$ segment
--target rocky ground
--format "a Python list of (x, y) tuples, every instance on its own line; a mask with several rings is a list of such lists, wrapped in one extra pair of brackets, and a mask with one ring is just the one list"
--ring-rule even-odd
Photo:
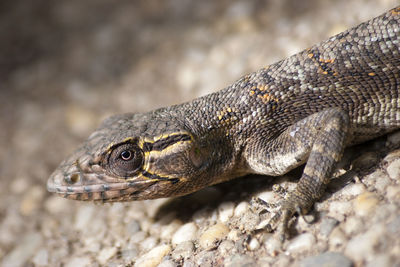
[[(395, 0), (298, 1), (292, 0), (250, 1), (198, 1), (178, 0), (122, 1), (94, 0), (26, 1), (2, 1), (0, 7), (0, 147), (0, 266), (291, 266), (320, 266), (324, 262), (336, 266), (400, 266), (400, 149), (400, 133), (394, 134), (348, 150), (326, 194), (310, 216), (299, 218), (292, 228), (293, 236), (281, 246), (274, 234), (250, 233), (269, 219), (269, 214), (259, 214), (250, 208), (248, 202), (255, 195), (272, 202), (279, 198), (271, 189), (273, 183), (280, 183), (283, 187), (292, 188), (301, 173), (297, 171), (280, 178), (247, 177), (206, 189), (186, 197), (108, 205), (69, 201), (46, 192), (46, 180), (62, 159), (84, 140), (102, 119), (114, 113), (147, 111), (159, 107), (182, 102), (222, 88), (247, 73), (279, 60), (360, 22), (380, 14), (399, 3)], [(309, 224), (304, 221), (315, 218), (315, 223)]]

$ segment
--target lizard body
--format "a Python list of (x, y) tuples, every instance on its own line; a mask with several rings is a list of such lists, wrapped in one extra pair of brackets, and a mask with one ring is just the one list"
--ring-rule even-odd
[(224, 89), (186, 103), (159, 109), (145, 113), (117, 115), (107, 119), (102, 124), (77, 151), (64, 161), (48, 180), (48, 190), (73, 200), (126, 201), (185, 195), (207, 186), (252, 173), (279, 176), (304, 163), (305, 168), (295, 190), (287, 195), (280, 203), (281, 208), (273, 218), (270, 227), (286, 233), (288, 221), (295, 212), (306, 213), (316, 200), (320, 198), (345, 147), (372, 139), (400, 128), (400, 6), (380, 16), (370, 20), (290, 57), (246, 76)]

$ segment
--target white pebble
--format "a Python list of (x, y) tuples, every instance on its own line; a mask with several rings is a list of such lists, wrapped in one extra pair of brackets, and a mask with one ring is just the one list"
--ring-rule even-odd
[(219, 213), (219, 220), (224, 223), (228, 222), (231, 217), (233, 216), (234, 208), (235, 206), (233, 202), (225, 202), (220, 205), (219, 205), (218, 209)]
[(256, 238), (252, 238), (248, 245), (248, 249), (252, 251), (257, 250), (260, 246), (260, 244)]
[(287, 250), (291, 253), (298, 253), (310, 250), (314, 245), (316, 241), (315, 237), (310, 233), (304, 233), (294, 238), (290, 244), (288, 245)]
[(351, 255), (355, 261), (370, 260), (376, 254), (375, 251), (379, 246), (379, 243), (385, 231), (385, 227), (382, 225), (376, 225), (367, 232), (356, 236), (351, 239), (348, 243), (345, 249), (345, 255)]
[(391, 179), (400, 180), (400, 159), (396, 159), (387, 166), (386, 170), (388, 174)]
[(157, 246), (147, 253), (143, 255), (138, 259), (137, 260), (134, 265), (136, 267), (154, 267), (161, 263), (161, 261), (165, 255), (166, 256), (171, 250), (171, 246), (165, 244), (163, 245)]
[(117, 251), (118, 251), (116, 247), (106, 247), (102, 249), (97, 256), (97, 260), (101, 265), (105, 265), (108, 261), (110, 259), (115, 255), (116, 255)]
[(192, 221), (191, 223), (187, 223), (181, 226), (175, 233), (172, 238), (172, 244), (176, 245), (183, 242), (188, 241), (194, 240), (196, 238), (197, 232), (197, 227)]
[(248, 210), (249, 206), (248, 202), (242, 201), (244, 202), (240, 202), (237, 206), (234, 211), (234, 215), (237, 217), (239, 217), (243, 214)]
[(214, 247), (217, 243), (217, 242), (226, 237), (229, 231), (229, 229), (226, 225), (221, 223), (217, 223), (209, 228), (203, 233), (199, 239), (199, 242), (200, 246), (206, 249), (210, 249)]

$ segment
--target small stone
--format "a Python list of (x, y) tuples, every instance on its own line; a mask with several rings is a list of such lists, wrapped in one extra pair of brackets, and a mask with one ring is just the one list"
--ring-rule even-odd
[(267, 237), (265, 241), (264, 240), (264, 245), (269, 255), (273, 256), (274, 257), (278, 255), (280, 250), (281, 250), (282, 244), (279, 240), (280, 239), (275, 238), (271, 235), (270, 234), (268, 239)]
[(46, 199), (44, 205), (47, 211), (52, 214), (59, 214), (65, 212), (69, 210), (71, 206), (70, 204), (71, 204), (70, 200), (63, 198), (61, 198), (58, 196), (53, 195)]
[(398, 186), (388, 186), (386, 190), (387, 192), (387, 198), (393, 201), (396, 200), (400, 200), (400, 187)]
[(336, 226), (337, 224), (338, 226), (339, 221), (331, 217), (323, 217), (320, 226), (320, 234), (325, 237), (328, 237), (329, 235)]
[(348, 235), (352, 235), (353, 234), (358, 233), (364, 229), (363, 221), (356, 217), (349, 217), (343, 224), (343, 228), (344, 232)]
[(130, 237), (129, 240), (128, 244), (126, 248), (137, 248), (143, 240), (147, 237), (147, 233), (143, 232), (144, 231), (139, 231)]
[(379, 224), (375, 226), (367, 232), (358, 235), (352, 238), (347, 244), (345, 250), (345, 255), (351, 255), (352, 259), (357, 261), (366, 260), (372, 259), (374, 256), (381, 240), (384, 235), (385, 229), (384, 225)]
[(236, 207), (234, 211), (234, 216), (239, 217), (245, 213), (246, 213), (249, 207), (249, 206), (248, 202), (243, 201), (239, 203)]
[(196, 238), (197, 232), (197, 227), (192, 221), (191, 223), (187, 223), (181, 226), (175, 233), (172, 238), (172, 244), (176, 245), (183, 242), (188, 241), (194, 240)]
[(167, 260), (163, 260), (157, 267), (176, 267), (178, 266), (174, 261), (170, 259), (165, 259)]
[(350, 197), (357, 196), (365, 192), (366, 190), (365, 186), (361, 183), (354, 183), (342, 188), (344, 189), (339, 192), (345, 197), (349, 196)]
[(390, 163), (389, 164), (386, 169), (387, 172), (390, 178), (396, 180), (400, 180), (400, 159), (396, 159)]
[(173, 259), (179, 261), (177, 260), (185, 259), (189, 258), (192, 254), (195, 249), (194, 243), (191, 241), (186, 241), (177, 245), (177, 247), (173, 250), (172, 255), (171, 255)]
[(42, 242), (42, 237), (38, 232), (34, 232), (28, 234), (18, 242), (16, 247), (12, 250), (4, 257), (0, 263), (0, 266), (9, 267), (14, 267), (23, 266), (26, 261), (31, 258), (37, 249), (38, 249)]
[(158, 241), (156, 237), (151, 236), (149, 237), (148, 237), (140, 243), (140, 246), (143, 251), (148, 251), (155, 247), (158, 243)]
[(248, 249), (252, 251), (257, 250), (260, 246), (260, 244), (256, 238), (252, 238), (249, 243), (248, 245)]
[(37, 212), (40, 207), (45, 192), (42, 186), (33, 186), (33, 187), (29, 189), (23, 197), (20, 206), (20, 210), (21, 214), (25, 216), (29, 216)]
[(225, 202), (218, 206), (219, 218), (219, 220), (224, 223), (228, 222), (233, 215), (235, 206), (233, 202)]
[(125, 249), (121, 250), (121, 256), (122, 258), (126, 263), (131, 262), (132, 259), (137, 258), (138, 254), (138, 250), (135, 248), (131, 248), (129, 249)]
[(396, 266), (394, 260), (390, 255), (385, 254), (382, 254), (378, 255), (374, 255), (373, 259), (365, 266), (369, 267), (389, 267)]
[(229, 240), (236, 241), (240, 239), (242, 235), (241, 233), (242, 232), (237, 229), (233, 229), (228, 233), (227, 237)]
[(349, 215), (352, 211), (353, 210), (351, 202), (345, 201), (332, 201), (329, 206), (329, 210), (330, 216), (331, 216), (340, 221), (343, 221), (346, 215)]
[(353, 203), (354, 207), (354, 211), (360, 216), (366, 216), (368, 215), (375, 210), (379, 202), (379, 200), (376, 194), (369, 192), (365, 192), (357, 197), (354, 201)]
[(102, 265), (105, 265), (108, 261), (110, 259), (114, 256), (115, 256), (118, 251), (119, 250), (115, 247), (104, 247), (99, 253), (96, 258), (98, 262)]
[(71, 257), (73, 258), (69, 258), (65, 264), (65, 267), (88, 267), (93, 265), (92, 259), (89, 257)]
[(133, 219), (134, 220), (130, 220), (128, 224), (126, 226), (126, 231), (129, 235), (130, 236), (131, 236), (136, 233), (140, 230), (140, 225), (138, 221)]
[(353, 265), (352, 261), (342, 254), (341, 253), (333, 252), (326, 252), (315, 256), (309, 257), (302, 260), (299, 262), (300, 267), (318, 267), (322, 266), (337, 267), (349, 267), (353, 266)]
[(161, 261), (165, 255), (166, 256), (171, 250), (171, 246), (165, 244), (163, 245), (157, 246), (147, 253), (143, 255), (138, 259), (136, 261), (134, 265), (136, 267), (154, 267), (161, 263)]
[(301, 234), (293, 239), (289, 244), (287, 248), (288, 251), (292, 253), (298, 253), (306, 251), (311, 249), (311, 247), (315, 245), (316, 240), (314, 236), (310, 233), (303, 233), (305, 234)]
[(90, 225), (92, 221), (95, 211), (95, 207), (92, 205), (87, 205), (86, 203), (81, 206), (80, 206), (76, 215), (75, 220), (74, 228), (79, 231), (84, 232), (88, 230), (86, 229), (91, 229), (92, 226)]
[(218, 247), (218, 251), (219, 251), (221, 255), (227, 255), (228, 253), (232, 253), (232, 252), (235, 248), (235, 243), (230, 240), (225, 240), (221, 242)]
[(214, 248), (217, 242), (228, 235), (229, 229), (226, 225), (221, 223), (217, 223), (209, 228), (204, 232), (203, 233), (200, 238), (199, 241), (200, 246), (204, 248), (205, 249), (209, 249)]
[(386, 193), (386, 189), (391, 183), (391, 181), (389, 177), (385, 175), (379, 179), (377, 179), (374, 185), (374, 186), (378, 192), (385, 193)]
[(180, 220), (175, 219), (166, 225), (165, 226), (161, 226), (161, 231), (160, 238), (165, 240), (169, 240), (172, 239), (173, 234), (177, 231), (178, 228), (182, 226), (182, 224)]
[(49, 264), (48, 260), (49, 256), (49, 254), (48, 250), (44, 249), (40, 249), (33, 258), (32, 261), (33, 262), (35, 266), (48, 266)]
[(250, 256), (245, 254), (241, 254), (237, 255), (234, 255), (226, 259), (226, 261), (224, 265), (226, 267), (248, 267), (255, 266), (256, 264), (255, 260)]
[(337, 227), (335, 228), (334, 228), (329, 236), (328, 240), (330, 247), (334, 249), (342, 246), (346, 243), (347, 239), (345, 234), (344, 233), (341, 228)]

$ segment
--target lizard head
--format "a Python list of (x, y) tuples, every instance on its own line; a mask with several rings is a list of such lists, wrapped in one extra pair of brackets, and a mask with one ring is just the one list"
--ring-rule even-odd
[(210, 184), (209, 178), (201, 178), (210, 171), (212, 149), (193, 133), (185, 123), (177, 120), (167, 113), (152, 112), (150, 113), (117, 115), (106, 119), (96, 131), (90, 136), (86, 142), (61, 164), (48, 180), (47, 187), (50, 192), (58, 193), (67, 198), (80, 200), (121, 201), (149, 199), (188, 194)]

